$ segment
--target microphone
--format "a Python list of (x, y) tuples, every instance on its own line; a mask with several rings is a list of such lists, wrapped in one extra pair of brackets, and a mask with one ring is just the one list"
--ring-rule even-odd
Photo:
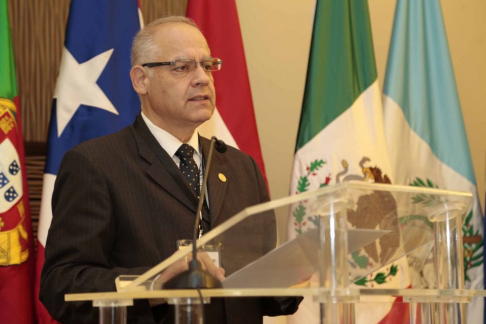
[(214, 137), (210, 138), (215, 140), (215, 148), (218, 152), (222, 154), (226, 152), (227, 148), (227, 145), (222, 140), (218, 140), (217, 138), (213, 136)]
[(189, 264), (189, 269), (168, 281), (163, 285), (163, 289), (197, 289), (201, 288), (205, 289), (222, 288), (221, 282), (208, 272), (202, 268), (201, 262), (197, 260), (197, 249), (196, 244), (199, 227), (200, 219), (199, 215), (201, 215), (203, 203), (205, 198), (207, 181), (211, 164), (213, 149), (215, 149), (220, 153), (225, 153), (227, 149), (227, 145), (222, 141), (213, 136), (210, 141), (210, 146), (207, 163), (197, 209), (196, 214), (193, 236), (192, 260)]

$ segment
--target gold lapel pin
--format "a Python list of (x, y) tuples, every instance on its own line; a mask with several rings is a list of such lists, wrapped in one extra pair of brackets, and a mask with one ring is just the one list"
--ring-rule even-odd
[(224, 174), (220, 173), (218, 175), (219, 179), (223, 182), (227, 182), (225, 181), (227, 180)]

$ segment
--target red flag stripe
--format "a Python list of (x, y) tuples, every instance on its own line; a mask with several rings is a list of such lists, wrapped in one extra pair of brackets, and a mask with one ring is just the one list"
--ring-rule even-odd
[(215, 84), (217, 92), (216, 105), (221, 116), (240, 149), (254, 158), (261, 170), (265, 174), (264, 166), (258, 134), (253, 106), (251, 91), (236, 5), (235, 0), (188, 0), (187, 16), (193, 19), (200, 28), (205, 36), (211, 49), (212, 55), (223, 59), (223, 66), (221, 71), (214, 73)]
[[(53, 319), (48, 312), (44, 306), (40, 301), (39, 298), (35, 298), (35, 307), (37, 319), (37, 324), (57, 324), (58, 322)], [(44, 246), (39, 243), (37, 246), (36, 272), (39, 277), (39, 280), (36, 280), (35, 285), (35, 296), (39, 296), (40, 289), (40, 276), (45, 260), (44, 254), (45, 252)]]
[(392, 324), (409, 323), (410, 319), (410, 315), (409, 310), (410, 305), (403, 302), (403, 297), (399, 296), (395, 300), (390, 310), (386, 316), (378, 324)]

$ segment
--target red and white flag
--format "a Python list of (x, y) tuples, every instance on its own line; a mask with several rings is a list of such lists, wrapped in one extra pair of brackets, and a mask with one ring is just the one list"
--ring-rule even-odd
[(189, 0), (186, 15), (195, 21), (205, 36), (214, 56), (222, 59), (223, 63), (221, 71), (213, 74), (217, 93), (216, 100), (216, 110), (211, 120), (203, 124), (198, 130), (204, 136), (209, 137), (214, 135), (223, 140), (228, 144), (237, 148), (253, 157), (260, 168), (261, 172), (265, 175), (265, 171), (256, 124), (243, 44), (235, 0)]

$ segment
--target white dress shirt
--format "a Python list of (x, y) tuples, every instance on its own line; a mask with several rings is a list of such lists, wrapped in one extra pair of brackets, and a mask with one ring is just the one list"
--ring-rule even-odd
[[(178, 139), (171, 134), (159, 127), (149, 120), (147, 116), (142, 112), (141, 115), (144, 121), (152, 134), (153, 134), (157, 141), (161, 146), (172, 158), (179, 168), (180, 160), (175, 154), (179, 148), (183, 143)], [(200, 151), (198, 134), (195, 130), (194, 132), (189, 140), (186, 144), (190, 145), (195, 149), (193, 156), (194, 160), (199, 169), (200, 168), (202, 159), (202, 155)]]

